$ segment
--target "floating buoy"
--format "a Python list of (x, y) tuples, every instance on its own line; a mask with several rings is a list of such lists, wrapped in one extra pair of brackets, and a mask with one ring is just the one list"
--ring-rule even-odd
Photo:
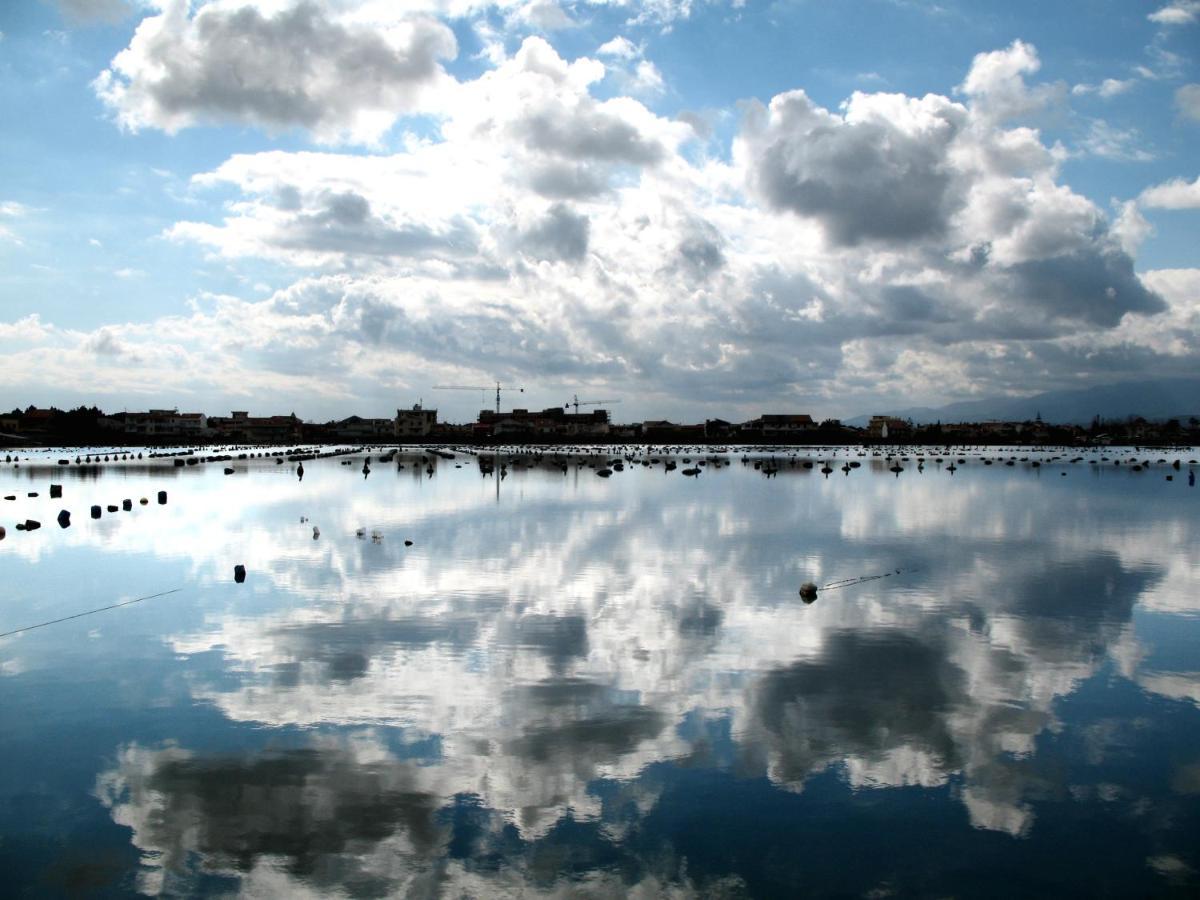
[(49, 487), (49, 496), (53, 499), (62, 497), (62, 485), (56, 484), (51, 484)]
[(805, 582), (800, 586), (799, 593), (800, 597), (807, 603), (811, 603), (817, 599), (818, 591), (818, 587), (815, 583), (809, 582)]
[(132, 511), (132, 500), (127, 498), (122, 501), (122, 509), (125, 511)]
[(413, 541), (408, 539), (407, 538), (404, 542), (405, 547), (409, 546), (413, 546)]
[(159, 505), (165, 505), (167, 502), (167, 493), (164, 489), (164, 491), (159, 491), (157, 495), (157, 501)]
[(147, 497), (142, 497), (139, 501), (140, 505), (144, 505), (142, 506), (148, 505), (149, 501)]
[(102, 508), (98, 505), (93, 505), (91, 508), (91, 518), (96, 519), (101, 518), (102, 512)]
[(0, 540), (4, 539), (6, 535), (6, 531), (4, 527), (0, 525)]
[(246, 571), (245, 566), (241, 564), (237, 564), (234, 568), (234, 576), (235, 582), (239, 584), (244, 583), (246, 576)]
[(113, 513), (118, 511), (119, 507), (115, 504), (111, 504), (106, 506), (107, 512)]
[(70, 525), (70, 512), (64, 509), (58, 514), (57, 521), (60, 527), (64, 529), (68, 528)]

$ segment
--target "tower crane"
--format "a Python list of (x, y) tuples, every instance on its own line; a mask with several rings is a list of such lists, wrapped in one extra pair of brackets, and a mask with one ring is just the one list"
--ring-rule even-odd
[[(493, 389), (489, 386), (473, 386), (451, 385), (435, 385), (432, 389), (439, 390), (465, 390), (478, 391), (485, 393)], [(496, 381), (495, 388), (495, 396), (496, 414), (500, 413), (501, 393), (502, 389), (512, 390), (515, 388), (502, 388), (502, 384)], [(514, 390), (523, 393), (524, 387), (519, 387)]]
[(574, 406), (576, 415), (578, 414), (580, 406), (599, 405), (617, 403), (622, 402), (618, 399), (594, 400), (579, 400), (577, 395), (574, 394), (572, 402), (564, 404), (564, 408)]

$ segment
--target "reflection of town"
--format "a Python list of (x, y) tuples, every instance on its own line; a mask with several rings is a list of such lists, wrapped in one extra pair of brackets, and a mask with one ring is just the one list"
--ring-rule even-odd
[[(183, 745), (127, 743), (97, 781), (97, 795), (143, 853), (143, 890), (185, 893), (191, 866), (242, 879), (243, 891), (278, 894), (359, 884), (378, 892), (484, 895), (548, 885), (538, 867), (574, 852), (588, 892), (619, 894), (638, 884), (651, 894), (681, 876), (644, 856), (612, 871), (628, 837), (650, 822), (673, 773), (705, 766), (794, 795), (828, 774), (868, 796), (896, 788), (952, 790), (973, 827), (1016, 838), (1030, 834), (1041, 802), (1108, 797), (1135, 812), (1142, 800), (1136, 783), (1089, 782), (1049, 761), (1040, 745), (1072, 728), (1059, 709), (1084, 683), (1108, 669), (1154, 696), (1200, 705), (1200, 672), (1146, 664), (1132, 612), (1200, 613), (1194, 516), (1140, 506), (1116, 494), (1053, 494), (1033, 482), (1011, 482), (997, 505), (994, 485), (963, 483), (952, 493), (920, 480), (798, 481), (789, 502), (766, 502), (785, 483), (747, 478), (736, 470), (712, 477), (704, 494), (648, 489), (625, 505), (611, 507), (590, 479), (569, 497), (547, 472), (526, 472), (522, 504), (498, 507), (465, 471), (437, 504), (398, 504), (366, 491), (339, 509), (327, 532), (365, 521), (390, 534), (420, 534), (422, 553), (406, 552), (401, 542), (306, 541), (263, 526), (242, 528), (275, 591), (305, 600), (262, 613), (222, 610), (168, 640), (180, 658), (222, 657), (221, 673), (191, 678), (191, 694), (237, 724), (308, 734), (299, 746), (230, 754)], [(191, 554), (198, 569), (225, 567), (187, 527), (163, 524), (156, 552)], [(912, 574), (822, 594), (812, 606), (798, 601), (796, 586), (900, 567)], [(1096, 761), (1122, 751), (1130, 725), (1109, 717), (1082, 735)], [(587, 828), (575, 847), (571, 828)]]
[(274, 444), (338, 442), (387, 443), (395, 441), (408, 442), (478, 443), (524, 441), (555, 441), (691, 443), (815, 443), (992, 444), (1017, 443), (1066, 445), (1105, 444), (1200, 444), (1200, 419), (1150, 421), (1136, 416), (1118, 420), (1093, 420), (1089, 426), (1043, 423), (1040, 416), (1030, 421), (996, 421), (920, 424), (886, 415), (873, 415), (862, 427), (831, 419), (817, 421), (807, 414), (765, 414), (737, 423), (715, 418), (692, 424), (655, 420), (624, 424), (612, 422), (609, 410), (569, 411), (569, 406), (543, 409), (481, 410), (474, 423), (458, 424), (439, 421), (437, 411), (417, 404), (407, 409), (398, 409), (395, 418), (366, 418), (355, 415), (322, 423), (304, 422), (294, 414), (252, 417), (245, 409), (223, 416), (163, 409), (107, 414), (94, 407), (66, 411), (32, 406), (0, 416), (0, 445), (26, 446), (40, 444), (83, 445), (190, 443), (194, 444), (233, 443)]

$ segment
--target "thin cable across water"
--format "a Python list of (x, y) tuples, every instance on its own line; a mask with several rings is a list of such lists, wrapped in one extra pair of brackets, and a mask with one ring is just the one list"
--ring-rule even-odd
[(183, 588), (178, 588), (125, 601), (51, 620), (0, 633), (0, 639), (24, 632), (114, 609), (179, 592)]

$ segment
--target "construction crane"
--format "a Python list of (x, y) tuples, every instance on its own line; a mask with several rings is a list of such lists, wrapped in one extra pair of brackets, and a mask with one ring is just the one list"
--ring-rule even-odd
[(568, 408), (574, 406), (577, 415), (581, 406), (611, 404), (622, 402), (618, 399), (600, 400), (579, 400), (577, 395), (574, 395), (571, 403), (564, 404), (564, 408)]
[[(479, 391), (485, 394), (493, 389), (487, 386), (436, 385), (432, 389), (439, 390), (464, 390)], [(500, 410), (502, 385), (498, 381), (495, 385), (495, 397), (496, 413), (499, 414)], [(519, 387), (514, 389), (522, 393), (524, 392), (524, 387)], [(515, 388), (503, 388), (511, 391)]]

